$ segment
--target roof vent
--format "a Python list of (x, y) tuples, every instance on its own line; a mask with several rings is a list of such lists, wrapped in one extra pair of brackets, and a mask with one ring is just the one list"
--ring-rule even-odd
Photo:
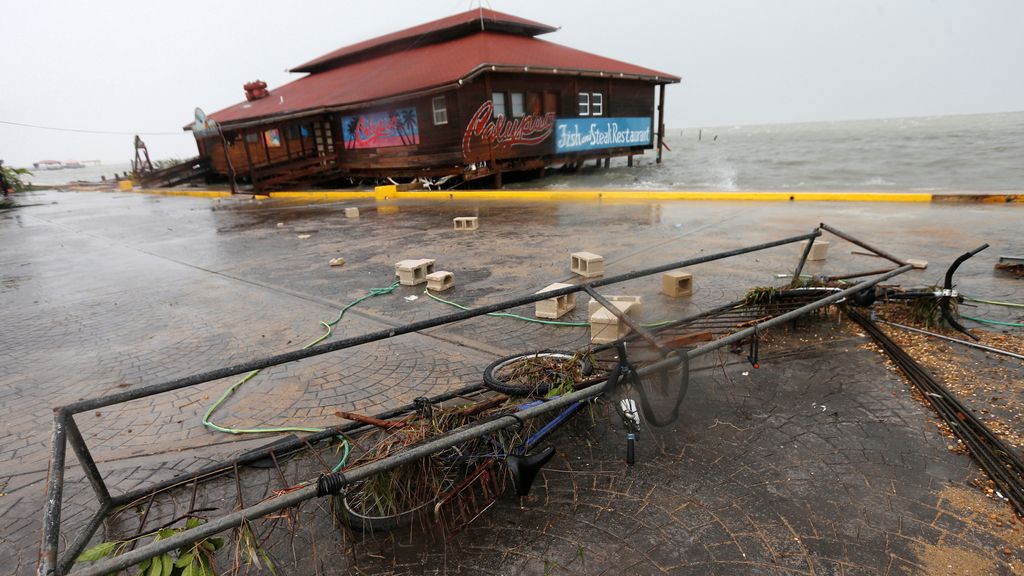
[(244, 88), (247, 101), (254, 101), (265, 97), (269, 95), (269, 91), (267, 89), (267, 84), (261, 80), (257, 80), (252, 82), (247, 83), (243, 86)]

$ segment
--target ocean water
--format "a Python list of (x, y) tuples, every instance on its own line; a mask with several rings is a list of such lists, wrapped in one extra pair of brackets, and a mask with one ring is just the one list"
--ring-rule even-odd
[(64, 185), (74, 182), (99, 182), (104, 175), (108, 180), (114, 179), (115, 175), (131, 170), (131, 163), (113, 163), (87, 166), (81, 168), (52, 170), (32, 170), (31, 166), (26, 167), (32, 171), (32, 175), (25, 178), (30, 182), (36, 185), (43, 186)]
[(552, 175), (544, 179), (513, 184), (517, 188), (591, 188), (741, 191), (775, 190), (780, 191), (1024, 191), (1024, 112), (1010, 113), (789, 124), (673, 129), (666, 130), (666, 143), (673, 151), (665, 151), (662, 165), (654, 164), (654, 153), (648, 152), (633, 169), (626, 167), (625, 160), (614, 160), (610, 170), (588, 170), (578, 175)]
[[(549, 172), (546, 178), (508, 183), (508, 189), (560, 189), (583, 188), (745, 191), (773, 190), (784, 191), (966, 191), (997, 192), (1024, 191), (1024, 112), (790, 124), (668, 129), (665, 142), (673, 149), (665, 152), (663, 164), (654, 164), (654, 152), (649, 152), (632, 168), (627, 167), (625, 159), (616, 159), (609, 170), (586, 169), (581, 175)], [(77, 181), (96, 181), (130, 169), (127, 163), (66, 170), (37, 172), (28, 179), (38, 185), (57, 185)]]

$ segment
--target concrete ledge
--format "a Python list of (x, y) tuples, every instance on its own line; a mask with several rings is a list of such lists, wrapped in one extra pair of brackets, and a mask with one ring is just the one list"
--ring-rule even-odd
[(886, 202), (931, 202), (939, 196), (930, 193), (846, 192), (774, 192), (770, 191), (730, 192), (697, 191), (597, 190), (514, 190), (410, 191), (393, 190), (389, 187), (381, 187), (376, 191), (352, 192), (270, 192), (272, 198), (279, 197), (315, 199), (360, 199), (395, 200), (408, 199), (442, 201), (475, 200), (526, 201), (630, 202), (703, 200), (708, 201), (756, 201), (760, 202), (801, 201)]
[(232, 196), (231, 192), (223, 191), (196, 190), (160, 189), (139, 189), (129, 190), (112, 190), (115, 192), (140, 193), (147, 194), (171, 196), (184, 196), (210, 198), (223, 198)]

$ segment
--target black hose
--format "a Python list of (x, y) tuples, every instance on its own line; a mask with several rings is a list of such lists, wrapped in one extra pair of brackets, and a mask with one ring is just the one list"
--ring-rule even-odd
[(948, 324), (960, 332), (965, 334), (974, 340), (978, 341), (981, 339), (968, 330), (954, 318), (951, 312), (949, 303), (951, 296), (948, 295), (948, 291), (952, 290), (952, 286), (953, 275), (957, 269), (963, 262), (972, 257), (981, 251), (989, 247), (988, 242), (971, 251), (964, 253), (955, 260), (947, 270), (945, 274), (944, 288), (947, 292), (947, 295), (942, 296), (939, 303), (941, 314)]

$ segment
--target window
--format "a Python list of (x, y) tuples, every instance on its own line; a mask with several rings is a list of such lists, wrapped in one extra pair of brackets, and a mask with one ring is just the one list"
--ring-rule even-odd
[(525, 105), (524, 100), (524, 94), (520, 92), (511, 92), (511, 107), (512, 117), (522, 117), (524, 114)]
[(448, 122), (446, 101), (446, 97), (443, 95), (432, 98), (433, 120), (434, 125), (441, 125), (449, 123)]
[(591, 104), (590, 109), (591, 115), (595, 116), (599, 116), (603, 115), (603, 93), (591, 93)]
[(590, 115), (590, 93), (581, 93), (577, 96), (579, 96), (578, 107), (578, 116), (586, 116)]
[(493, 113), (494, 117), (502, 116), (506, 116), (505, 95), (503, 92), (492, 92)]

